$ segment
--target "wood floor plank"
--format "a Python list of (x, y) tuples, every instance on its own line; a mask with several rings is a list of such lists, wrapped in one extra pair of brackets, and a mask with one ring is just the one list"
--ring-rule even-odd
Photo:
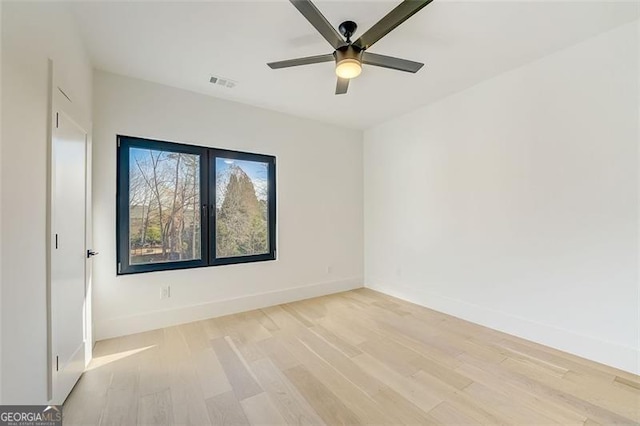
[(167, 425), (167, 426), (175, 424), (174, 421), (170, 390), (168, 388), (161, 391), (145, 395), (140, 397), (138, 416), (138, 423), (145, 425)]
[(240, 400), (259, 394), (263, 391), (247, 368), (225, 338), (212, 339), (211, 344), (219, 361), (236, 396)]
[(358, 347), (351, 344), (341, 337), (335, 334), (320, 324), (317, 324), (310, 328), (310, 332), (311, 331), (316, 334), (332, 346), (347, 356), (350, 357), (357, 355), (361, 353), (361, 351)]
[(629, 418), (640, 418), (640, 392), (630, 387), (615, 386), (614, 384), (620, 382), (604, 382), (598, 377), (591, 376), (587, 374), (568, 371), (562, 378), (562, 382), (569, 382), (582, 388), (591, 389), (603, 386), (608, 386), (607, 398), (599, 398), (604, 401), (604, 406), (609, 407), (613, 410), (621, 413), (626, 411), (624, 407), (636, 407), (626, 412)]
[(279, 426), (285, 424), (285, 420), (270, 400), (267, 393), (262, 393), (252, 397), (244, 399), (241, 403), (244, 412), (250, 423), (255, 426), (265, 425), (266, 426)]
[(615, 382), (623, 385), (636, 390), (636, 391), (640, 391), (640, 381), (632, 380), (623, 377), (617, 376), (615, 376), (614, 381)]
[(148, 424), (205, 425), (287, 424), (292, 425), (382, 424), (386, 425), (475, 424), (550, 424), (579, 425), (640, 424), (640, 376), (597, 363), (366, 289), (360, 289), (97, 342), (92, 362), (64, 404), (65, 425), (144, 425)]
[(556, 423), (568, 425), (580, 425), (586, 420), (586, 416), (580, 414), (569, 407), (565, 407), (550, 399), (542, 397), (541, 395), (534, 395), (527, 389), (512, 383), (507, 375), (503, 375), (496, 377), (495, 372), (469, 364), (464, 364), (457, 371), (499, 394), (517, 401), (527, 410), (531, 410), (548, 419)]
[(319, 381), (303, 366), (299, 366), (283, 371), (287, 377), (296, 387), (323, 420), (329, 425), (351, 425), (362, 424), (362, 421), (335, 396), (332, 391), (328, 389)]
[(368, 394), (371, 395), (379, 391), (381, 387), (380, 382), (370, 375), (364, 372), (354, 361), (312, 333), (307, 332), (300, 335), (299, 340), (312, 352), (326, 363), (331, 366), (347, 379)]
[(410, 315), (409, 311), (402, 309), (401, 305), (397, 303), (388, 301), (377, 301), (372, 303), (372, 305), (389, 311), (401, 317), (405, 316)]
[(236, 329), (225, 337), (232, 342), (234, 347), (235, 347), (242, 358), (248, 362), (260, 359), (266, 356), (264, 352), (260, 348), (258, 344), (259, 340), (254, 340), (244, 334), (245, 330), (241, 329)]
[(301, 323), (297, 318), (291, 315), (285, 310), (284, 305), (279, 305), (271, 307), (262, 309), (260, 310), (272, 321), (277, 325), (281, 332), (294, 332), (299, 329), (306, 327), (305, 324)]
[(436, 377), (421, 370), (413, 376), (413, 379), (423, 387), (430, 389), (461, 413), (466, 417), (475, 419), (476, 422), (483, 424), (509, 424), (508, 419), (496, 410), (492, 410), (492, 407), (487, 407), (464, 392), (443, 381)]
[(207, 341), (220, 337), (225, 336), (220, 326), (217, 318), (213, 318), (201, 321), (203, 329), (206, 335)]
[(259, 382), (262, 387), (271, 398), (272, 401), (286, 421), (286, 424), (295, 425), (310, 425), (317, 426), (324, 425), (323, 421), (300, 393), (296, 387), (289, 381), (280, 368), (279, 368), (269, 359), (261, 359), (252, 363), (251, 367)]
[(429, 412), (429, 415), (435, 419), (438, 424), (463, 425), (479, 425), (483, 423), (469, 416), (446, 401), (444, 401)]
[(414, 358), (409, 362), (419, 370), (434, 377), (451, 386), (457, 389), (462, 390), (473, 382), (471, 379), (456, 371), (455, 368), (450, 368), (436, 361), (422, 356), (418, 356), (420, 357)]
[[(552, 376), (540, 377), (538, 371), (529, 371), (527, 365), (520, 366), (516, 369), (505, 370), (500, 366), (493, 365), (469, 357), (464, 360), (478, 366), (494, 376), (498, 380), (507, 380), (510, 384), (527, 389), (539, 398), (558, 402), (564, 406), (596, 421), (608, 424), (628, 424), (634, 422), (621, 414), (604, 408), (596, 403), (591, 402), (589, 395), (585, 399), (584, 389)], [(606, 397), (604, 393), (598, 392), (601, 397)], [(626, 407), (630, 410), (634, 407)]]
[(161, 346), (161, 357), (168, 373), (170, 385), (173, 420), (175, 425), (210, 425), (211, 423), (198, 377), (190, 348), (178, 327), (169, 327), (164, 329), (164, 342)]
[(397, 344), (382, 339), (378, 339), (373, 341), (366, 341), (358, 346), (362, 351), (367, 353), (380, 361), (392, 369), (405, 376), (410, 376), (416, 373), (420, 369), (412, 361), (419, 356), (416, 353), (409, 349)]
[(105, 426), (129, 424), (138, 424), (138, 384), (136, 375), (129, 380), (120, 382), (117, 387), (110, 387), (107, 392), (106, 401), (99, 423), (101, 426)]
[(155, 394), (169, 388), (170, 384), (168, 368), (163, 359), (161, 349), (157, 345), (153, 345), (151, 348), (140, 353), (139, 374), (139, 395)]
[(506, 361), (510, 362), (514, 360), (521, 364), (526, 364), (531, 368), (540, 370), (541, 374), (550, 374), (560, 378), (567, 374), (570, 370), (564, 367), (552, 363), (513, 349), (509, 349), (504, 354), (508, 356), (502, 362)]
[(205, 395), (200, 385), (199, 377), (194, 366), (189, 358), (186, 358), (173, 365), (170, 374), (171, 388), (171, 399), (173, 408), (174, 424), (181, 425), (210, 425), (211, 421), (205, 399)]
[[(323, 354), (322, 348), (324, 344), (318, 339), (313, 346), (308, 345), (310, 341), (300, 337), (296, 345), (290, 342), (294, 348), (294, 353), (302, 354), (300, 358), (305, 366), (326, 388), (331, 390), (337, 398), (343, 402), (364, 424), (373, 424), (377, 423), (388, 424), (393, 420), (380, 410), (371, 395), (384, 387), (381, 383), (363, 372), (357, 365), (350, 363), (350, 359), (341, 354), (333, 353), (337, 358), (330, 357), (326, 358), (327, 354)], [(339, 362), (335, 360), (343, 357)], [(308, 337), (309, 333), (305, 333)]]
[(561, 366), (569, 370), (577, 372), (583, 372), (592, 375), (614, 379), (617, 374), (632, 380), (638, 380), (638, 376), (607, 366), (581, 358), (572, 354), (567, 353), (532, 342), (512, 336), (507, 336), (496, 344), (509, 350), (516, 350), (538, 359), (543, 360), (558, 366)]
[(515, 400), (502, 393), (477, 382), (476, 381), (462, 391), (474, 399), (487, 410), (495, 414), (506, 418), (510, 424), (554, 424), (555, 422), (551, 419), (523, 404), (519, 400)]
[(366, 338), (349, 329), (349, 328), (344, 326), (345, 323), (334, 314), (331, 316), (325, 317), (316, 324), (325, 328), (330, 332), (347, 342), (354, 346), (356, 346), (361, 343), (367, 340)]
[(385, 387), (372, 396), (373, 400), (378, 404), (380, 408), (391, 420), (391, 424), (416, 425), (423, 425), (438, 424), (437, 418), (431, 416), (416, 405), (405, 398), (393, 389), (389, 387)]
[(326, 316), (327, 310), (325, 304), (323, 303), (325, 299), (319, 298), (314, 299), (309, 299), (303, 300), (290, 304), (294, 309), (314, 324)]
[(228, 392), (207, 399), (206, 404), (208, 408), (210, 417), (213, 425), (218, 426), (238, 426), (251, 425), (247, 417), (235, 395), (234, 392)]
[(279, 339), (272, 337), (273, 338), (262, 340), (258, 344), (263, 353), (267, 355), (268, 359), (280, 368), (280, 370), (285, 370), (301, 364), (300, 361), (283, 345)]
[(203, 397), (206, 399), (233, 390), (229, 382), (222, 366), (212, 348), (200, 351), (192, 355), (193, 364), (195, 368), (200, 386), (202, 390)]
[(194, 353), (200, 350), (208, 349), (209, 345), (207, 343), (207, 332), (202, 321), (187, 323), (178, 326), (178, 330), (182, 335), (190, 351)]
[(267, 331), (271, 332), (280, 330), (276, 323), (270, 318), (261, 310), (251, 311), (251, 316), (263, 326)]
[(292, 304), (282, 304), (282, 309), (288, 313), (302, 324), (307, 327), (312, 327), (314, 324), (314, 322), (302, 313)]
[[(104, 425), (136, 424), (138, 413), (139, 379), (139, 358), (134, 355), (129, 356), (125, 356), (114, 361), (110, 365), (113, 371), (113, 375), (107, 391), (105, 404), (99, 424)], [(140, 334), (122, 337), (118, 349), (120, 353), (127, 354), (132, 353), (137, 349), (143, 347), (140, 341)]]
[(87, 370), (82, 376), (65, 402), (63, 407), (64, 425), (95, 425), (99, 423), (101, 417), (107, 401), (107, 393), (112, 379), (113, 373), (107, 368)]
[(368, 371), (382, 383), (390, 387), (424, 411), (428, 411), (432, 409), (444, 400), (444, 398), (436, 394), (430, 389), (421, 387), (413, 378), (404, 376), (390, 369), (380, 362), (366, 353), (364, 353), (353, 358), (353, 359), (364, 371)]

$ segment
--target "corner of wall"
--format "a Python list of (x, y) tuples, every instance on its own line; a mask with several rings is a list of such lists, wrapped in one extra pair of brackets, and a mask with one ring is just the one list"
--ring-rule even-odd
[(640, 349), (626, 346), (584, 335), (568, 330), (541, 323), (482, 306), (402, 284), (393, 283), (393, 285), (375, 284), (366, 285), (366, 287), (397, 298), (502, 332), (548, 346), (607, 365), (640, 375)]
[(640, 178), (638, 174), (640, 123), (640, 88), (637, 71), (640, 67), (639, 20), (617, 27), (365, 131), (365, 286), (442, 312), (624, 370), (640, 374), (640, 292), (639, 283)]

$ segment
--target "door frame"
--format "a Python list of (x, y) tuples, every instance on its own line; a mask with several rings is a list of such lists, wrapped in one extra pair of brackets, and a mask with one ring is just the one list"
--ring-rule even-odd
[[(53, 61), (49, 58), (48, 65), (47, 154), (46, 175), (47, 179), (46, 228), (46, 275), (47, 331), (47, 400), (53, 404), (60, 404), (64, 402), (56, 393), (54, 377), (56, 373), (55, 368), (55, 356), (52, 343), (53, 336), (52, 331), (51, 267), (52, 259), (53, 225), (52, 207), (53, 203), (53, 152), (54, 132), (57, 114), (62, 114), (85, 133), (85, 251), (92, 247), (92, 203), (91, 192), (92, 184), (91, 180), (92, 172), (91, 160), (92, 156), (92, 148), (90, 112), (73, 103), (72, 99), (62, 87), (56, 75)], [(92, 287), (91, 283), (92, 269), (91, 258), (85, 258), (85, 300), (83, 314), (84, 359), (83, 370), (92, 359), (93, 338), (92, 315)]]

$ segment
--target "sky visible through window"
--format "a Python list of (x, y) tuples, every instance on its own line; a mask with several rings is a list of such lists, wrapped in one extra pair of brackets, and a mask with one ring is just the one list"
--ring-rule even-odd
[(259, 200), (266, 201), (268, 194), (268, 164), (264, 163), (244, 160), (222, 158), (218, 157), (216, 160), (216, 169), (219, 181), (218, 182), (219, 191), (216, 204), (219, 208), (224, 200), (225, 192), (230, 177), (236, 167), (241, 169), (249, 178), (252, 182), (255, 189), (256, 196)]

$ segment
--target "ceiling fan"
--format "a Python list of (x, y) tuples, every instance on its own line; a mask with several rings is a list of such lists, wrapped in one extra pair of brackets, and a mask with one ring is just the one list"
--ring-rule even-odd
[(268, 63), (269, 68), (276, 69), (326, 62), (335, 61), (336, 65), (337, 84), (335, 94), (343, 94), (347, 92), (350, 79), (357, 77), (362, 72), (362, 64), (371, 65), (408, 72), (415, 73), (425, 64), (403, 59), (366, 52), (371, 46), (434, 0), (405, 0), (385, 16), (355, 41), (350, 41), (357, 28), (357, 24), (352, 21), (342, 22), (339, 26), (340, 35), (310, 0), (289, 0), (298, 10), (331, 45), (335, 49), (334, 53)]

